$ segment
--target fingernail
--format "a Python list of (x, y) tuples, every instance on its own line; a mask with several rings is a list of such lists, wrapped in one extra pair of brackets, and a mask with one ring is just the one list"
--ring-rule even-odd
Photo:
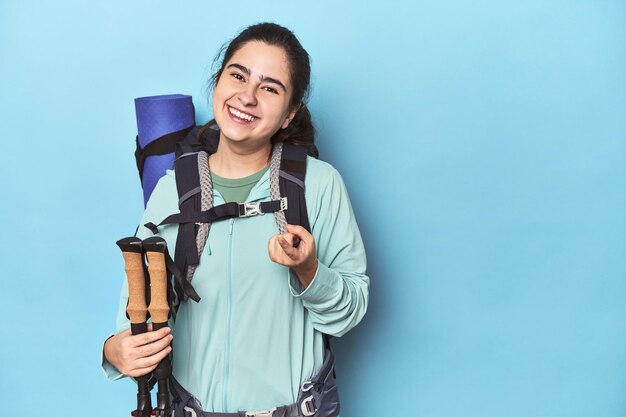
[(165, 333), (167, 334), (171, 332), (171, 329), (168, 327), (165, 328)]

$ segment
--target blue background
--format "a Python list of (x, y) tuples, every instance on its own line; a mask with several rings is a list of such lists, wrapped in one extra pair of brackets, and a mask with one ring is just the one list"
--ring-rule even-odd
[(99, 368), (101, 342), (113, 327), (123, 267), (115, 240), (132, 233), (142, 211), (142, 197), (133, 157), (135, 126), (133, 97), (180, 92), (193, 95), (199, 123), (210, 118), (206, 84), (219, 46), (249, 24), (270, 19), (293, 29), (313, 58), (314, 88), (310, 103), (319, 132), (321, 156), (339, 169), (347, 184), (367, 248), (372, 284), (370, 310), (361, 325), (335, 343), (344, 416), (595, 416), (626, 416), (626, 30), (626, 4), (622, 1), (399, 1), (232, 2), (139, 0), (101, 2), (0, 0), (0, 112), (2, 131), (0, 264), (2, 268), (0, 359), (1, 415), (125, 416), (134, 405), (135, 392), (131, 381), (107, 382)]

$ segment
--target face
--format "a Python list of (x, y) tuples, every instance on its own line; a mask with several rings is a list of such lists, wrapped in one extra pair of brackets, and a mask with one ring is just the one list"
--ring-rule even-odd
[(271, 138), (278, 129), (286, 128), (297, 110), (288, 108), (292, 92), (287, 56), (282, 48), (257, 41), (252, 41), (243, 45), (224, 66), (224, 69), (213, 90), (213, 113), (221, 132), (221, 139), (248, 144), (254, 147), (264, 146), (270, 143)]

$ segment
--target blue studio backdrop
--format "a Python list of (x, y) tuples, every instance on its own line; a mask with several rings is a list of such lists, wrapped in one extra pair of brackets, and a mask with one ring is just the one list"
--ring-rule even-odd
[(292, 28), (312, 57), (314, 86), (310, 102), (322, 157), (334, 165), (345, 178), (367, 249), (371, 282), (370, 309), (362, 324), (334, 343), (344, 416), (574, 417), (626, 416), (626, 3), (622, 1), (402, 1), (228, 2), (147, 0), (92, 2), (72, 0), (0, 0), (0, 113), (2, 134), (0, 265), (2, 271), (0, 357), (1, 415), (126, 416), (136, 403), (132, 381), (107, 382), (99, 366), (102, 341), (113, 328), (124, 265), (114, 241), (133, 233), (144, 205), (133, 157), (135, 129), (134, 97), (179, 93), (193, 95), (197, 121), (206, 122), (211, 116), (206, 86), (218, 48), (246, 25), (270, 20)]

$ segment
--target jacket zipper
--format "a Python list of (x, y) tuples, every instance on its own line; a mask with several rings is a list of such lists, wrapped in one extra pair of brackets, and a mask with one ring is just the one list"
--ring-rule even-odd
[(232, 298), (232, 258), (233, 236), (234, 219), (229, 219), (229, 231), (227, 259), (228, 264), (227, 267), (227, 312), (226, 335), (225, 345), (224, 368), (223, 399), (223, 406), (225, 411), (228, 410), (227, 395), (228, 392), (229, 376), (230, 346), (231, 330), (231, 320)]

